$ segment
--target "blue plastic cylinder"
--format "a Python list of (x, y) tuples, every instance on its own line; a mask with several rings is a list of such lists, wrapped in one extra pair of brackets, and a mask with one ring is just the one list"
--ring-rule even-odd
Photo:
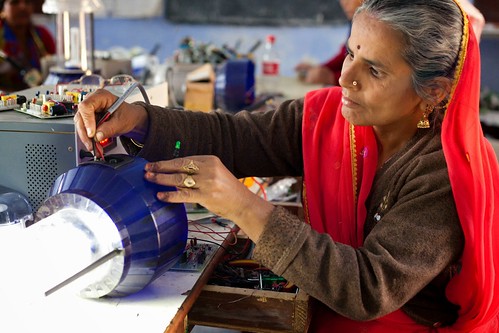
[[(61, 175), (55, 180), (48, 197), (38, 210), (35, 217), (35, 223), (42, 222), (57, 214), (61, 215), (64, 210), (70, 211), (62, 219), (65, 223), (72, 219), (67, 217), (77, 215), (80, 210), (83, 215), (94, 214), (92, 218), (74, 218), (74, 226), (91, 238), (91, 251), (98, 258), (98, 249), (108, 251), (112, 248), (121, 248), (123, 255), (119, 258), (115, 258), (106, 270), (104, 276), (79, 292), (82, 297), (124, 296), (134, 293), (142, 289), (175, 264), (185, 249), (187, 238), (187, 216), (184, 204), (166, 203), (158, 200), (155, 195), (160, 191), (172, 191), (176, 188), (164, 187), (144, 180), (144, 167), (147, 161), (141, 158), (124, 155), (106, 156), (106, 161), (97, 161), (87, 162)], [(115, 228), (101, 230), (101, 226), (111, 220)], [(62, 222), (54, 222), (55, 227)]]
[(242, 110), (252, 104), (255, 99), (255, 67), (254, 62), (250, 59), (229, 59), (219, 66), (216, 71), (215, 88), (215, 100), (216, 106), (227, 112), (235, 113)]

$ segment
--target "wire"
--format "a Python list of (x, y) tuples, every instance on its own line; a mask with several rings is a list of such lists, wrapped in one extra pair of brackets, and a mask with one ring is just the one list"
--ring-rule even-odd
[[(229, 231), (217, 231), (206, 225), (207, 224), (200, 223), (197, 221), (188, 220), (189, 224), (196, 228), (197, 229), (189, 229), (190, 232), (194, 232), (201, 233), (209, 237), (215, 241), (223, 241), (224, 239), (223, 235), (229, 234), (233, 234), (234, 238), (237, 239), (235, 231), (225, 225), (221, 222), (220, 222), (215, 218), (210, 218), (211, 223), (216, 223), (217, 225), (222, 226), (224, 229)], [(201, 227), (206, 229), (209, 231), (202, 230)], [(215, 235), (220, 237), (216, 238), (212, 236)], [(236, 245), (234, 244), (228, 244), (231, 245)]]
[(251, 177), (251, 178), (255, 183), (256, 184), (257, 184), (260, 189), (261, 192), (264, 199), (267, 200), (267, 194), (264, 186), (263, 183), (257, 181), (255, 177)]
[(229, 250), (226, 247), (214, 241), (212, 241), (204, 239), (200, 239), (196, 237), (188, 237), (189, 240), (193, 240), (198, 241), (210, 243), (218, 246), (222, 248), (227, 252)]
[[(251, 245), (253, 245), (253, 242), (248, 238), (246, 238), (246, 240), (243, 246), (243, 249), (238, 252), (239, 251), (232, 251), (234, 252), (228, 254), (226, 261), (234, 260), (235, 259), (241, 256), (245, 256), (247, 257), (251, 251), (249, 250)], [(235, 241), (237, 245), (237, 242), (238, 239), (237, 236)]]

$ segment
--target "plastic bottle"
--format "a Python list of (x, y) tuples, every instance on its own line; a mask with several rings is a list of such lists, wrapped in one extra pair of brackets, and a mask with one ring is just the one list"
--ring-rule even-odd
[(276, 39), (274, 35), (268, 35), (266, 38), (261, 64), (260, 93), (265, 95), (276, 94), (280, 94), (279, 87), (280, 65), (280, 59), (278, 54), (275, 48), (275, 43)]

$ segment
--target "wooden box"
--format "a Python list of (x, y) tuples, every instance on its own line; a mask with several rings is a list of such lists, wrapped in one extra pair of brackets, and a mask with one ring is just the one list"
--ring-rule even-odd
[[(191, 328), (196, 325), (224, 328), (246, 332), (264, 332), (275, 333), (279, 332), (300, 333), (307, 332), (310, 322), (312, 301), (310, 297), (304, 292), (299, 289), (292, 289), (285, 291), (278, 291), (237, 287), (232, 287), (210, 284), (203, 287), (187, 316), (187, 326)], [(240, 234), (237, 241), (231, 248), (240, 254), (247, 238)], [(296, 292), (289, 291), (296, 290)]]
[(307, 332), (310, 321), (310, 308), (311, 304), (309, 296), (300, 290), (296, 293), (270, 291), (229, 287), (210, 285), (206, 285), (190, 311), (187, 318), (189, 326), (199, 325), (251, 332)]

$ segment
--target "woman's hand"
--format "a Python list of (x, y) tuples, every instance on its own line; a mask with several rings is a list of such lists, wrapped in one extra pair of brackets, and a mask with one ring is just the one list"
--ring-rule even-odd
[(216, 156), (192, 156), (191, 157), (179, 158), (167, 161), (147, 163), (145, 176), (147, 180), (161, 185), (177, 187), (178, 191), (164, 192), (159, 192), (157, 196), (159, 200), (167, 202), (186, 203), (198, 203), (213, 213), (228, 219), (237, 224), (252, 240), (256, 242), (263, 230), (273, 209), (273, 205), (253, 193), (228, 170)]
[(337, 85), (337, 81), (333, 72), (328, 68), (322, 65), (318, 65), (311, 68), (307, 71), (307, 74), (305, 79), (305, 83), (312, 84), (335, 85)]
[(295, 66), (295, 70), (298, 74), (299, 79), (304, 82), (308, 84), (337, 85), (337, 81), (333, 72), (328, 68), (322, 65), (313, 65), (305, 63), (301, 63)]
[(75, 115), (74, 120), (76, 130), (81, 140), (88, 150), (92, 150), (92, 138), (95, 137), (99, 141), (110, 137), (114, 137), (126, 134), (135, 131), (145, 133), (148, 125), (148, 116), (146, 110), (139, 105), (124, 103), (115, 111), (109, 119), (96, 128), (96, 114), (103, 113), (112, 106), (113, 103), (117, 100), (117, 96), (104, 89), (100, 89), (88, 95), (78, 106), (78, 111)]

